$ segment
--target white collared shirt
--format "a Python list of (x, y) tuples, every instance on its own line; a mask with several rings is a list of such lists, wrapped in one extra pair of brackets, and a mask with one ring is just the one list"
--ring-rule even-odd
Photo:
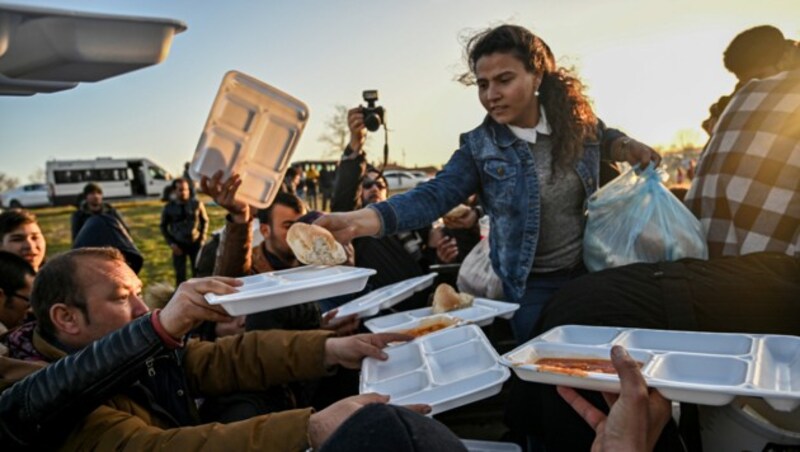
[(541, 104), (539, 107), (540, 117), (536, 127), (532, 128), (524, 128), (511, 125), (508, 126), (513, 133), (520, 139), (533, 144), (537, 143), (537, 135), (540, 133), (546, 135), (551, 135), (551, 128), (547, 119), (544, 108)]

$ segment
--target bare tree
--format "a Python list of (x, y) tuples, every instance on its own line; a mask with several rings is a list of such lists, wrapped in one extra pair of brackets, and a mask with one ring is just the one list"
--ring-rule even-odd
[(0, 173), (0, 191), (5, 191), (14, 188), (19, 185), (19, 179), (14, 177), (9, 176), (4, 173)]
[(46, 182), (46, 177), (45, 170), (39, 166), (38, 168), (28, 175), (29, 182), (34, 183), (42, 183)]
[(323, 150), (323, 157), (334, 157), (343, 151), (348, 143), (349, 137), (349, 130), (347, 122), (347, 116), (348, 108), (344, 105), (339, 104), (334, 106), (334, 113), (325, 123), (326, 130), (318, 137), (318, 141), (326, 145), (326, 149)]

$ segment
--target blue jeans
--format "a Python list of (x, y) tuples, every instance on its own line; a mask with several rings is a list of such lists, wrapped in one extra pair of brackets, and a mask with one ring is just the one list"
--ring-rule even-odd
[(573, 279), (586, 273), (585, 267), (581, 264), (573, 268), (547, 273), (531, 273), (527, 281), (525, 295), (517, 302), (521, 305), (511, 320), (512, 332), (517, 343), (521, 344), (528, 340), (532, 331), (540, 316), (543, 307), (560, 288)]

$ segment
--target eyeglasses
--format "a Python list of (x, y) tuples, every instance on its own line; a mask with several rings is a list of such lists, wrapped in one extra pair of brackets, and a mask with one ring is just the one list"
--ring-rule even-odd
[(25, 296), (17, 293), (13, 293), (12, 296), (12, 297), (16, 297), (21, 299), (27, 302), (28, 303), (30, 303), (30, 298), (29, 296)]
[(374, 186), (378, 186), (378, 189), (383, 190), (387, 188), (386, 184), (384, 183), (385, 182), (368, 179), (369, 180), (365, 180), (362, 184), (362, 188), (365, 189), (370, 189)]

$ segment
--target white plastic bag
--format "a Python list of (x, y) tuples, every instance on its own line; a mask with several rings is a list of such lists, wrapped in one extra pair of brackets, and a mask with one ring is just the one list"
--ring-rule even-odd
[(463, 261), (460, 267), (457, 279), (457, 286), (460, 292), (465, 292), (473, 295), (477, 297), (483, 297), (496, 300), (502, 300), (504, 297), (501, 281), (492, 268), (489, 253), (489, 240), (488, 237), (481, 240), (468, 254)]
[(651, 165), (643, 171), (634, 168), (617, 177), (595, 193), (588, 202), (588, 217), (583, 243), (584, 263), (591, 272), (639, 262), (672, 261), (688, 257), (708, 259), (708, 252), (705, 237), (701, 224), (687, 208), (662, 184), (659, 172)]

